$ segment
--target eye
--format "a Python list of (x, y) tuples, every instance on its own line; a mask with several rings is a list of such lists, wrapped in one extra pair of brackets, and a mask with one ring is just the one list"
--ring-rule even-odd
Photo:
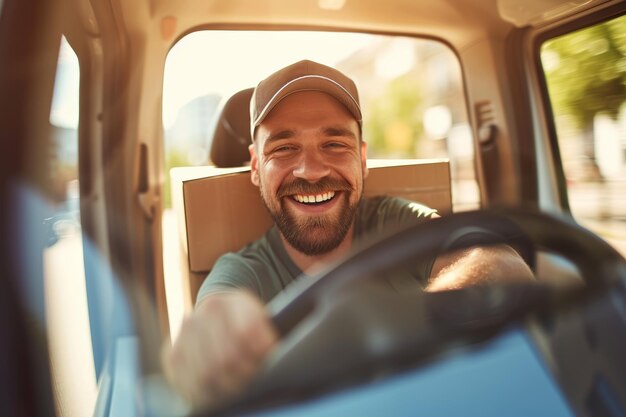
[(347, 148), (347, 146), (345, 143), (341, 142), (329, 142), (324, 145), (325, 148), (333, 150), (338, 150)]
[(281, 146), (277, 146), (272, 149), (271, 149), (270, 153), (275, 154), (283, 154), (292, 152), (298, 149), (294, 146), (292, 145), (279, 145)]

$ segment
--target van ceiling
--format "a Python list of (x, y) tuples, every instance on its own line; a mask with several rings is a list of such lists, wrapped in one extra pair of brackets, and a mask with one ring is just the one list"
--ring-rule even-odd
[(380, 0), (188, 0), (181, 1), (163, 0), (68, 0), (77, 2), (85, 17), (92, 13), (87, 10), (102, 10), (102, 3), (110, 2), (115, 14), (130, 32), (137, 28), (141, 32), (158, 32), (165, 42), (172, 42), (189, 32), (203, 27), (242, 28), (275, 28), (299, 26), (344, 30), (369, 31), (423, 35), (445, 39), (459, 50), (484, 36), (501, 36), (514, 26), (541, 25), (565, 14), (569, 14), (608, 0)]

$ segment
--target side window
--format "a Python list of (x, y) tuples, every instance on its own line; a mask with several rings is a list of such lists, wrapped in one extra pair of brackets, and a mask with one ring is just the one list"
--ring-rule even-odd
[(551, 101), (562, 163), (566, 179), (570, 207), (572, 214), (577, 221), (601, 236), (626, 255), (626, 15), (549, 40), (541, 46), (541, 58)]
[(61, 41), (50, 116), (50, 177), (52, 189), (50, 216), (44, 221), (47, 233), (47, 247), (44, 251), (44, 263), (45, 297), (51, 367), (57, 409), (68, 415), (92, 415), (95, 407), (97, 389), (90, 332), (83, 254), (83, 240), (80, 221), (78, 162), (78, 130), (80, 68), (77, 56), (64, 37)]

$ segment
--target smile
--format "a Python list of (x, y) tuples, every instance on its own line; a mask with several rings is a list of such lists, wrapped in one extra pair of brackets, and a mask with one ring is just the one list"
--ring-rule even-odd
[(319, 203), (328, 201), (334, 198), (335, 194), (335, 191), (331, 191), (320, 194), (312, 195), (293, 195), (292, 198), (296, 201), (300, 203), (305, 203), (309, 204), (314, 203)]

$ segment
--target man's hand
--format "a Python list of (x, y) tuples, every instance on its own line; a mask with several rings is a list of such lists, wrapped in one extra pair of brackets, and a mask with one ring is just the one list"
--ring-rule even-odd
[(494, 245), (496, 246), (474, 247), (452, 252), (439, 256), (433, 265), (430, 281), (425, 291), (438, 291), (463, 288), (474, 285), (481, 285), (499, 282), (529, 282), (534, 280), (533, 273), (517, 252), (507, 245)]
[(162, 362), (165, 375), (171, 385), (196, 408), (218, 404), (228, 400), (243, 390), (255, 374), (260, 364), (275, 344), (277, 340), (277, 334), (270, 321), (265, 308), (261, 301), (246, 291), (238, 291), (210, 295), (201, 301), (193, 313), (184, 321), (179, 335), (173, 345), (164, 347), (162, 354)]

